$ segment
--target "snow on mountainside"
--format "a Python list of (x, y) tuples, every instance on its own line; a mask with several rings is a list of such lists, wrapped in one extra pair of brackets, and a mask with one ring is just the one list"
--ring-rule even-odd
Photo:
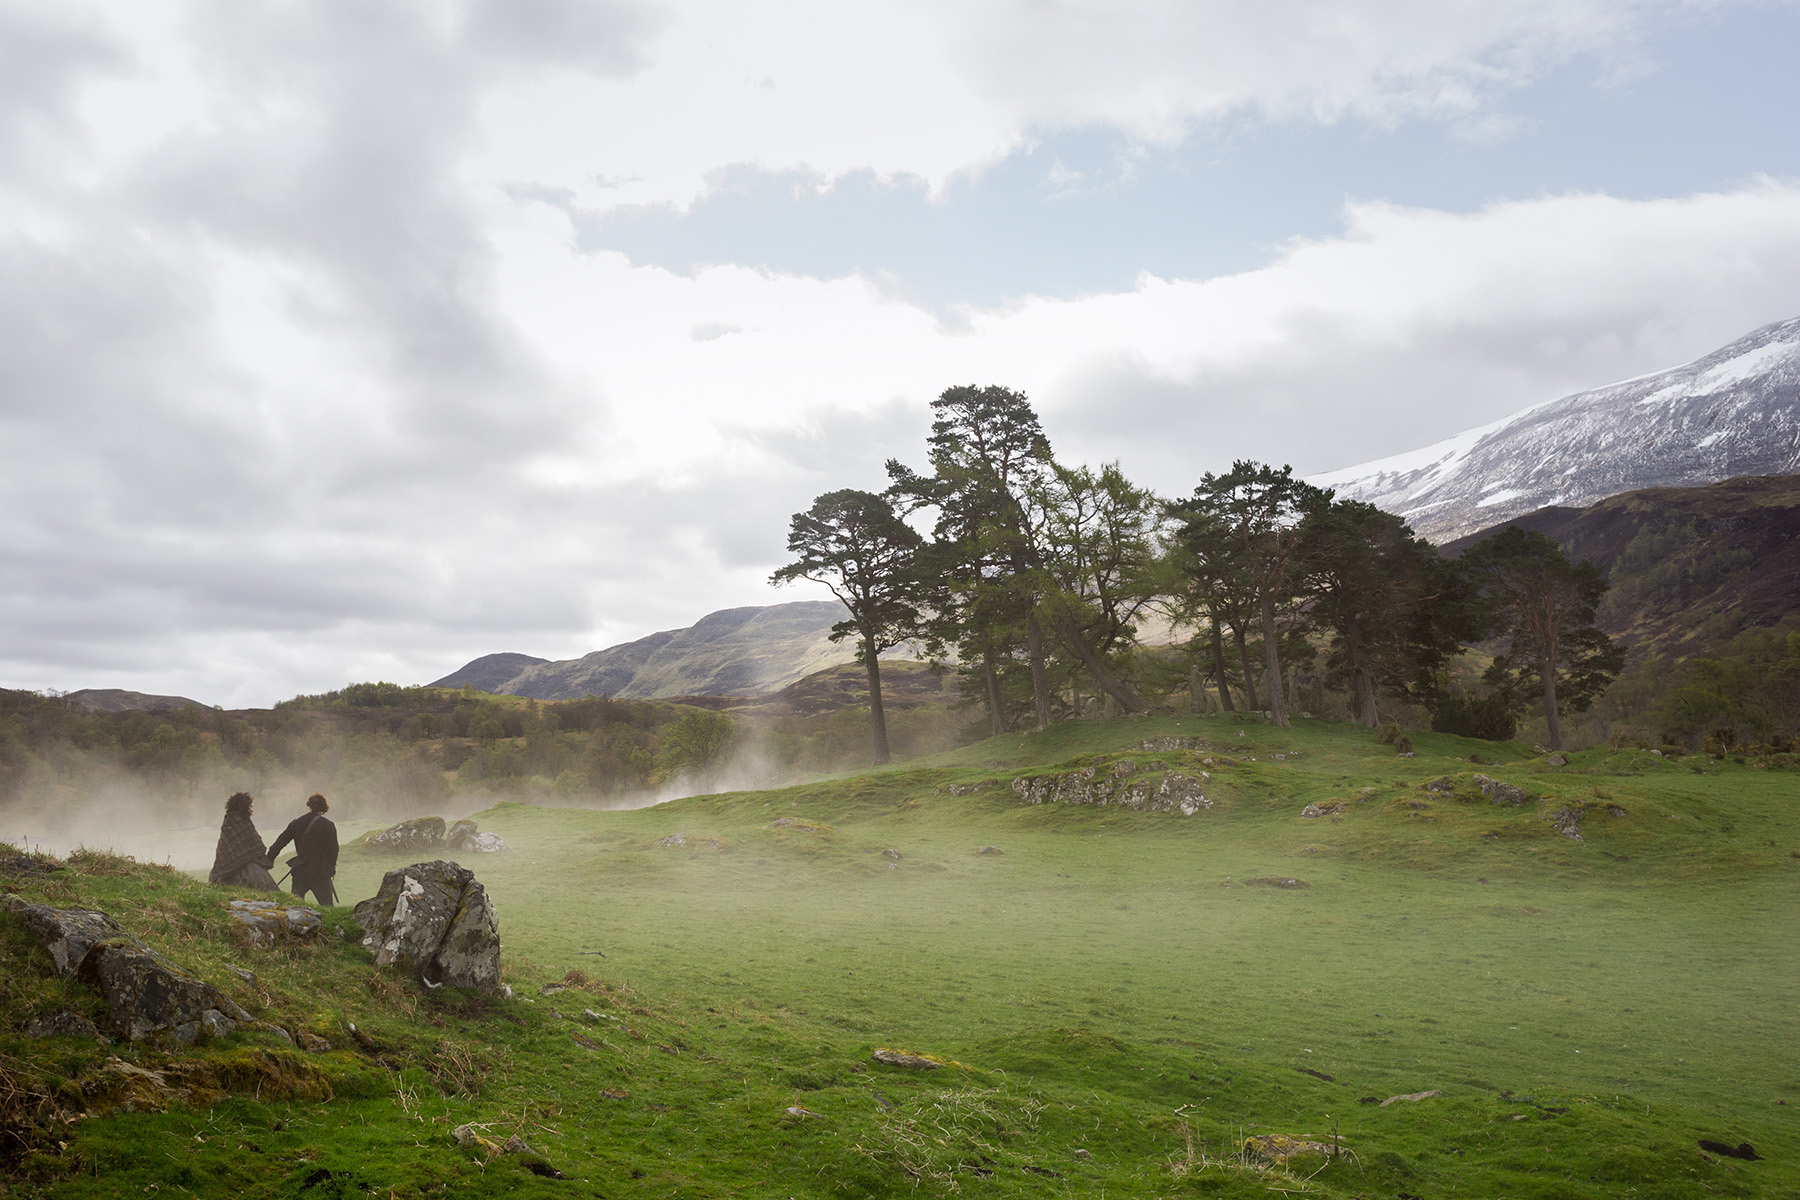
[(1650, 487), (1703, 485), (1739, 476), (1800, 474), (1800, 317), (1765, 327), (1689, 364), (1536, 405), (1502, 420), (1412, 452), (1314, 477), (1309, 482), (1334, 489), (1340, 498), (1362, 500), (1405, 517), (1419, 535), (1441, 543), (1550, 505), (1580, 506), (1624, 492)]

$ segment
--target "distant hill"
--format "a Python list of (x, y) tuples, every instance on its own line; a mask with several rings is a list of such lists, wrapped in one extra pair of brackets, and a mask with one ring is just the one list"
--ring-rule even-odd
[(1740, 630), (1773, 625), (1800, 614), (1800, 476), (1738, 478), (1703, 487), (1647, 489), (1621, 494), (1584, 508), (1559, 506), (1541, 509), (1443, 545), (1439, 552), (1450, 557), (1502, 529), (1515, 525), (1540, 532), (1561, 544), (1573, 558), (1590, 560), (1606, 574), (1612, 586), (1600, 614), (1601, 627), (1626, 639), (1635, 656), (1711, 654)]
[(485, 692), (498, 692), (503, 685), (530, 667), (547, 663), (546, 659), (520, 653), (502, 652), (483, 656), (472, 661), (453, 673), (433, 682), (427, 686), (460, 688), (466, 686)]
[(207, 708), (199, 702), (185, 697), (148, 694), (123, 689), (84, 689), (66, 694), (64, 700), (85, 711), (115, 713), (133, 711), (164, 712), (188, 708)]
[(603, 697), (644, 699), (683, 696), (760, 695), (776, 691), (813, 673), (854, 659), (853, 644), (829, 641), (830, 627), (845, 617), (847, 611), (836, 601), (813, 601), (762, 607), (733, 608), (709, 614), (688, 628), (660, 632), (571, 660), (533, 660), (507, 678), (499, 679), (483, 665), (525, 655), (488, 655), (437, 682), (440, 686), (459, 686), (477, 671), (493, 685), (474, 684), (482, 690), (542, 699), (574, 699), (590, 694)]
[(1335, 489), (1341, 498), (1362, 500), (1405, 517), (1419, 535), (1440, 543), (1549, 506), (1579, 506), (1625, 492), (1654, 487), (1690, 487), (1750, 475), (1789, 475), (1800, 471), (1800, 318), (1768, 326), (1684, 366), (1564, 397), (1416, 451), (1314, 477), (1310, 482)]

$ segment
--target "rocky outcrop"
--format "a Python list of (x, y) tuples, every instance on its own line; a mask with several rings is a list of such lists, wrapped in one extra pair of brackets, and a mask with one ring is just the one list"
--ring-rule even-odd
[(49, 953), (58, 977), (66, 978), (74, 974), (82, 961), (95, 946), (112, 941), (125, 942), (142, 948), (143, 944), (127, 933), (106, 913), (93, 910), (53, 908), (28, 902), (16, 894), (5, 896), (5, 908), (36, 937)]
[(484, 889), (469, 870), (451, 862), (430, 861), (387, 872), (376, 896), (356, 904), (354, 917), (365, 933), (362, 944), (373, 952), (376, 966), (391, 966), (415, 975), (429, 986), (447, 985), (492, 993), (500, 991), (500, 947), (495, 910)]
[(445, 846), (446, 824), (442, 817), (428, 816), (403, 821), (386, 829), (366, 834), (360, 841), (365, 849), (387, 852), (409, 852), (441, 849)]
[(43, 943), (60, 978), (74, 977), (102, 993), (107, 1005), (109, 1023), (117, 1033), (133, 1041), (167, 1030), (179, 1041), (192, 1042), (203, 1034), (218, 1037), (254, 1020), (251, 1015), (212, 985), (196, 977), (145, 946), (143, 942), (122, 930), (107, 914), (93, 910), (59, 909), (31, 903), (16, 895), (8, 895), (5, 908)]
[(1110, 805), (1136, 810), (1172, 813), (1187, 816), (1212, 807), (1214, 802), (1205, 795), (1203, 780), (1181, 772), (1164, 770), (1161, 763), (1141, 765), (1131, 759), (1119, 759), (1107, 764), (1088, 766), (1051, 774), (1016, 777), (1011, 784), (1015, 793), (1028, 804), (1048, 803)]
[(473, 820), (465, 818), (457, 821), (450, 826), (445, 838), (445, 847), (453, 852), (474, 853), (490, 853), (506, 851), (511, 848), (495, 833), (480, 831)]
[(1429, 793), (1468, 802), (1486, 801), (1493, 804), (1517, 806), (1535, 797), (1515, 785), (1480, 773), (1467, 776), (1439, 776), (1420, 785), (1420, 789)]
[(216, 988), (142, 946), (113, 943), (96, 947), (82, 961), (76, 977), (100, 991), (106, 999), (110, 1023), (120, 1034), (135, 1041), (166, 1029), (180, 1042), (192, 1042), (202, 1035), (221, 1036), (253, 1021), (252, 1016)]
[(292, 939), (307, 940), (317, 937), (322, 928), (322, 918), (318, 911), (306, 906), (281, 904), (274, 901), (241, 899), (230, 901), (230, 917), (233, 932), (248, 945), (258, 948), (268, 948), (280, 941)]

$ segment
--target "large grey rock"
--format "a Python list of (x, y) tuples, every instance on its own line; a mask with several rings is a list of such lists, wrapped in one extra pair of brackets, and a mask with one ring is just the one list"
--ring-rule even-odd
[(380, 851), (405, 852), (442, 849), (445, 844), (446, 825), (442, 817), (428, 816), (403, 821), (386, 829), (370, 833), (362, 838), (361, 843), (365, 848)]
[(317, 937), (322, 928), (322, 918), (316, 910), (306, 906), (281, 904), (274, 901), (241, 899), (230, 901), (230, 917), (235, 932), (252, 946), (259, 948), (269, 948), (278, 941), (290, 938), (306, 940)]
[(142, 949), (143, 944), (120, 928), (109, 915), (95, 910), (61, 909), (32, 903), (15, 894), (5, 896), (5, 907), (43, 944), (50, 955), (58, 976), (66, 978), (76, 973), (82, 961), (96, 945), (114, 941), (126, 943)]
[(231, 1032), (237, 1025), (253, 1022), (252, 1016), (216, 988), (142, 946), (116, 943), (99, 944), (82, 959), (77, 978), (101, 991), (106, 1000), (110, 1022), (118, 1032), (134, 1041), (159, 1031), (171, 1030), (180, 1041), (192, 1041), (202, 1031), (216, 1036)]
[(373, 952), (377, 966), (392, 966), (417, 975), (430, 986), (447, 985), (498, 993), (500, 944), (494, 907), (472, 872), (454, 863), (434, 860), (387, 872), (376, 896), (358, 903), (353, 914), (365, 933), (362, 944)]
[(59, 976), (72, 977), (100, 991), (107, 1002), (109, 1023), (122, 1035), (134, 1041), (166, 1029), (180, 1040), (191, 1042), (203, 1032), (219, 1036), (253, 1020), (252, 1016), (214, 987), (152, 951), (139, 940), (122, 930), (107, 914), (93, 910), (61, 909), (29, 903), (16, 895), (8, 895), (5, 907), (44, 943)]
[(480, 831), (473, 820), (464, 818), (451, 825), (445, 839), (445, 847), (452, 852), (477, 853), (491, 853), (505, 851), (511, 848), (496, 833)]

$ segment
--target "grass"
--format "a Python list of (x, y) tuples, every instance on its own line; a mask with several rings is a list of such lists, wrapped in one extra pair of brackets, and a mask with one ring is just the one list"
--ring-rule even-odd
[[(94, 855), (59, 872), (8, 875), (28, 897), (101, 907), (268, 1018), (333, 1040), (333, 1052), (304, 1058), (331, 1080), (331, 1101), (246, 1095), (45, 1127), (5, 1176), (21, 1195), (753, 1196), (999, 1195), (1639, 1196), (1790, 1195), (1800, 1192), (1800, 1016), (1792, 992), (1799, 961), (1800, 775), (1597, 748), (1554, 770), (1524, 749), (1422, 734), (1409, 760), (1354, 727), (1306, 722), (1289, 731), (1222, 718), (1156, 717), (1005, 736), (933, 758), (779, 791), (700, 797), (628, 813), (501, 805), (478, 818), (514, 848), (470, 863), (498, 904), (512, 1001), (429, 993), (373, 971), (353, 940), (262, 953), (240, 949), (223, 933), (224, 892), (164, 869)], [(6, 1017), (0, 1060), (7, 1078), (78, 1090), (108, 1053), (154, 1064), (165, 1050), (20, 1038), (29, 1016), (94, 1002), (41, 972), (48, 957), (2, 920)], [(1121, 759), (1208, 774), (1214, 808), (1185, 817), (1087, 805), (1024, 805), (1009, 786), (1015, 775), (1108, 766)], [(530, 1156), (458, 1147), (449, 1132), (467, 1122), (522, 1139), (566, 1180), (533, 1174)], [(395, 860), (348, 850), (337, 881), (344, 897), (368, 896)], [(222, 1065), (288, 1053), (265, 1034), (237, 1034), (193, 1056)], [(1341, 1145), (1344, 1155), (1270, 1161), (1244, 1148), (1267, 1135)], [(1515, 807), (1467, 799), (1476, 771), (1517, 784), (1535, 797)], [(927, 1073), (872, 1062), (883, 1046), (946, 1062)], [(1580, 843), (1552, 830), (1551, 812), (1585, 804)], [(1147, 738), (1202, 736), (1212, 752), (1147, 751)], [(1702, 1153), (1700, 1139), (1754, 1146), (1762, 1162)], [(1304, 805), (1338, 801), (1340, 815), (1302, 819)], [(230, 984), (232, 964), (255, 971), (257, 985)], [(1447, 794), (1419, 787), (1449, 775)]]

